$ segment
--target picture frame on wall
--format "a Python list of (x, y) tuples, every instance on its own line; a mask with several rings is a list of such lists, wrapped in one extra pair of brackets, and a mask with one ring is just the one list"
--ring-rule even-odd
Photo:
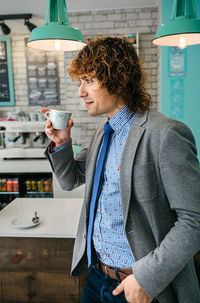
[(14, 92), (13, 73), (12, 65), (11, 46), (11, 41), (10, 37), (0, 37), (0, 106), (14, 106), (15, 102), (14, 97)]
[(186, 76), (186, 72), (187, 54), (187, 49), (181, 49), (177, 47), (169, 47), (168, 50), (168, 58), (169, 65), (168, 67), (169, 73), (168, 73), (170, 77), (175, 77), (179, 76), (183, 77)]
[(58, 52), (54, 51), (49, 52), (41, 50), (37, 50), (30, 48), (26, 46), (27, 40), (25, 37), (26, 55), (27, 78), (28, 98), (29, 106), (38, 106), (47, 107), (53, 105), (60, 105), (60, 86), (59, 79), (58, 56)]

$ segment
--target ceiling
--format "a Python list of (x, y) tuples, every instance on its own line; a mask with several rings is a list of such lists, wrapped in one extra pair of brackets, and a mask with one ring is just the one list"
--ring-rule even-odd
[[(128, 8), (139, 7), (147, 7), (158, 6), (159, 0), (99, 0), (74, 0), (68, 1), (66, 0), (68, 12), (81, 11), (95, 10), (112, 9)], [(46, 11), (47, 0), (0, 0), (0, 15), (9, 14), (15, 14), (30, 13), (34, 15), (30, 21), (38, 26), (43, 25)], [(6, 24), (11, 27), (12, 31), (16, 33), (21, 32), (27, 33), (26, 28), (23, 24), (23, 20), (7, 20)]]

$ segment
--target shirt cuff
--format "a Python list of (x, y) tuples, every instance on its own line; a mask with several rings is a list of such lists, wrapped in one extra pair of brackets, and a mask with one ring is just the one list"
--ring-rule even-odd
[(69, 145), (71, 141), (68, 142), (64, 144), (59, 146), (55, 146), (55, 143), (54, 146), (52, 146), (53, 144), (51, 146), (52, 153), (53, 152), (59, 151), (63, 149)]

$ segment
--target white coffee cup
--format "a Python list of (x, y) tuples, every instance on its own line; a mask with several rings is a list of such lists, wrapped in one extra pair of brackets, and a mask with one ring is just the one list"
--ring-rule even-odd
[(65, 130), (67, 127), (68, 121), (70, 118), (72, 114), (66, 111), (54, 110), (52, 109), (44, 113), (45, 117), (50, 120), (54, 129), (61, 129)]

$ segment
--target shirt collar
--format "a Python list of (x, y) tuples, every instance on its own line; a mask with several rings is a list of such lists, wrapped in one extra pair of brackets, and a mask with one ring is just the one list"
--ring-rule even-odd
[(115, 132), (119, 132), (124, 125), (136, 114), (134, 112), (130, 112), (130, 110), (126, 107), (128, 106), (125, 106), (115, 114), (109, 121), (109, 123), (112, 128)]

